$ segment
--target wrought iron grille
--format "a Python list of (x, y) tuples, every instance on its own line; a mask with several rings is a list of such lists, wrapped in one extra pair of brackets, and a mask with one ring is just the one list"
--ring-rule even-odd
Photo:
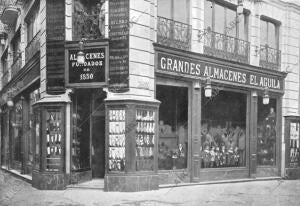
[(260, 65), (261, 67), (275, 70), (279, 70), (281, 63), (281, 51), (270, 47), (267, 45), (261, 45), (260, 48)]
[(80, 10), (75, 10), (73, 13), (73, 28), (74, 26), (73, 33), (73, 37), (75, 40), (79, 40), (83, 38), (90, 39), (99, 39), (104, 38), (104, 17), (101, 16), (99, 12), (101, 11), (96, 9), (94, 13), (90, 14)]
[(205, 33), (205, 34), (203, 38), (204, 40), (204, 54), (221, 58), (229, 60), (241, 62), (245, 63), (249, 63), (249, 55), (250, 45), (247, 41), (215, 32), (209, 31), (211, 32)]
[(40, 52), (40, 30), (28, 44), (26, 48), (25, 49), (25, 60), (26, 64), (39, 50)]
[(158, 17), (157, 34), (157, 43), (167, 46), (179, 49), (186, 50), (190, 50), (191, 46), (191, 25), (169, 19), (162, 17)]

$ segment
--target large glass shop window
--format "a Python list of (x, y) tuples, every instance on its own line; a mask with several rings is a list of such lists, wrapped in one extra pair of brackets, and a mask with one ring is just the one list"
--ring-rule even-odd
[(171, 86), (167, 86), (157, 85), (156, 94), (156, 98), (161, 102), (159, 110), (159, 142), (158, 147), (159, 151), (158, 158), (158, 169), (163, 170), (182, 169), (187, 167), (187, 160), (188, 138), (188, 88)]
[(257, 157), (258, 165), (267, 165), (272, 166), (276, 164), (276, 108), (276, 99), (270, 99), (270, 100), (269, 104), (264, 105), (263, 102), (262, 97), (258, 97), (258, 116), (257, 123), (258, 121), (257, 130), (257, 134), (258, 138), (257, 143)]
[(74, 171), (79, 170), (90, 169), (90, 93), (85, 91), (85, 92), (80, 91), (74, 96), (73, 107), (72, 122), (73, 120), (73, 129), (72, 152), (72, 170)]
[(202, 168), (236, 167), (241, 166), (245, 166), (246, 129), (246, 105), (247, 98), (246, 94), (222, 90), (213, 92), (213, 97), (209, 98), (205, 97), (203, 90), (202, 97), (202, 105), (201, 103), (202, 111), (201, 134), (201, 164)]
[(46, 129), (46, 156), (45, 171), (54, 171), (54, 172), (63, 170), (63, 153), (64, 129), (62, 112), (59, 109), (55, 108), (50, 108), (50, 107), (46, 109), (45, 117), (46, 115), (46, 125), (45, 123)]
[(289, 151), (287, 151), (289, 154), (289, 162), (290, 166), (299, 166), (299, 160), (300, 146), (299, 148), (300, 138), (299, 134), (300, 128), (300, 123), (298, 122), (290, 122), (289, 127), (290, 132), (289, 147)]
[(21, 147), (22, 129), (22, 102), (20, 101), (18, 101), (15, 106), (13, 111), (11, 112), (12, 116), (11, 128), (12, 130), (11, 134), (13, 135), (13, 140), (12, 138), (13, 144), (13, 158), (15, 162), (14, 161), (13, 167), (17, 169), (20, 169), (21, 163)]
[(40, 96), (39, 89), (37, 89), (33, 91), (29, 94), (29, 108), (28, 112), (29, 118), (29, 123), (28, 123), (30, 131), (27, 131), (29, 135), (28, 140), (28, 162), (29, 164), (33, 164), (34, 156), (34, 135), (35, 131), (34, 124), (34, 117), (33, 104), (39, 100), (40, 98)]
[(8, 126), (7, 128), (8, 122), (8, 112), (6, 112), (2, 115), (1, 116), (1, 166), (8, 166), (9, 143), (8, 136)]
[(73, 40), (79, 40), (82, 38), (92, 39), (96, 39), (103, 38), (104, 34), (105, 22), (105, 7), (104, 0), (74, 0), (73, 21)]

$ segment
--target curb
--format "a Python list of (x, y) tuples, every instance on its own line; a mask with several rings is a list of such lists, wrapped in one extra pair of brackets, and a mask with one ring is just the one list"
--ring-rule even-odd
[(160, 184), (159, 189), (175, 187), (195, 186), (200, 185), (204, 185), (221, 184), (238, 183), (248, 182), (263, 181), (281, 180), (284, 180), (284, 178), (280, 177), (260, 177), (258, 178), (253, 178), (237, 179), (227, 180), (213, 181), (209, 181), (193, 183), (189, 183), (171, 184), (167, 184), (161, 185)]
[(0, 170), (15, 177), (15, 178), (20, 179), (30, 184), (32, 184), (32, 180), (25, 177), (20, 174), (18, 174), (14, 172), (1, 167), (0, 166)]

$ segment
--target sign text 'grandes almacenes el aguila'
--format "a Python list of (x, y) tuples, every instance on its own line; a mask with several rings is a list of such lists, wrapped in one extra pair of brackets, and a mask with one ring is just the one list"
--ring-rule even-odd
[(277, 77), (272, 75), (264, 74), (253, 72), (246, 70), (242, 70), (235, 68), (222, 65), (215, 64), (192, 58), (185, 58), (165, 53), (157, 52), (157, 59), (158, 57), (157, 66), (157, 70), (175, 74), (183, 76), (190, 76), (191, 78), (202, 77), (209, 77), (213, 79), (230, 83), (235, 83), (247, 86), (261, 87), (263, 88), (267, 87), (271, 89), (278, 90), (282, 90), (283, 84), (283, 79)]

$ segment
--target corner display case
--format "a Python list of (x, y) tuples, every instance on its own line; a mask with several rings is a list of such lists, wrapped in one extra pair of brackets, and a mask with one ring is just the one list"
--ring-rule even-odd
[[(106, 164), (105, 187), (106, 191), (137, 191), (154, 189), (158, 189), (157, 162), (157, 139), (158, 103), (152, 102), (123, 101), (107, 101), (106, 104)], [(129, 179), (133, 181), (126, 184), (120, 184), (123, 182), (129, 181)], [(118, 180), (116, 185), (116, 179)]]
[(286, 155), (285, 160), (286, 164), (284, 165), (286, 166), (285, 173), (286, 171), (286, 176), (290, 179), (299, 179), (300, 177), (300, 116), (286, 116), (285, 119), (285, 153)]
[(65, 169), (65, 104), (38, 104), (34, 106), (35, 123), (35, 139), (36, 153), (35, 164), (36, 166), (33, 172), (33, 186), (34, 186), (40, 189), (65, 189), (65, 175), (64, 177)]

